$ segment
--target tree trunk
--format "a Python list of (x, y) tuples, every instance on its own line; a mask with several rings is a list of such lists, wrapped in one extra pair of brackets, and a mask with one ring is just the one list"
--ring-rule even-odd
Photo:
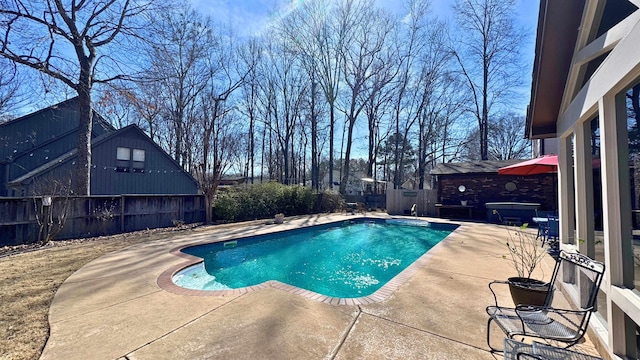
[(87, 61), (82, 61), (78, 89), (78, 103), (79, 119), (77, 157), (73, 179), (73, 190), (76, 195), (90, 195), (91, 153), (92, 118), (91, 95), (91, 64)]
[(205, 198), (205, 224), (211, 224), (212, 220), (212, 216), (213, 198), (215, 198), (208, 193), (210, 192), (205, 192), (204, 196)]
[(332, 103), (330, 106), (330, 123), (329, 146), (329, 189), (333, 190), (334, 178), (333, 180), (334, 160), (334, 134), (335, 112), (334, 108)]
[(319, 172), (318, 149), (317, 139), (318, 135), (318, 121), (316, 111), (315, 101), (316, 95), (316, 82), (312, 77), (311, 94), (311, 110), (310, 108), (311, 114), (311, 174), (312, 188), (317, 191), (319, 188)]
[(346, 188), (348, 184), (349, 175), (350, 171), (350, 154), (352, 142), (351, 140), (353, 137), (353, 130), (355, 123), (355, 119), (353, 118), (349, 120), (347, 140), (345, 155), (344, 159), (343, 172), (340, 185), (340, 193), (346, 196)]
[(370, 108), (367, 112), (368, 132), (368, 148), (367, 165), (367, 169), (366, 176), (375, 179), (374, 174), (374, 169), (376, 160), (377, 134), (377, 125), (376, 121), (377, 115), (379, 109), (379, 105), (376, 105), (372, 96), (370, 104)]
[(266, 137), (267, 131), (267, 126), (263, 126), (262, 136), (261, 141), (261, 153), (260, 160), (261, 164), (260, 175), (260, 183), (264, 183), (264, 177), (265, 161), (266, 143), (267, 135)]
[(400, 185), (399, 172), (399, 137), (400, 133), (399, 124), (399, 114), (396, 112), (395, 131), (396, 135), (394, 147), (394, 189), (399, 189), (401, 184)]
[(425, 157), (426, 150), (425, 145), (423, 140), (424, 128), (424, 121), (420, 121), (419, 125), (418, 144), (418, 168), (419, 182), (418, 189), (424, 189), (425, 172), (426, 162), (426, 155)]
[(248, 149), (247, 170), (245, 176), (248, 176), (250, 179), (250, 183), (253, 184), (254, 182), (254, 158), (255, 146), (254, 123), (255, 121), (253, 111), (250, 112), (249, 138)]
[(480, 131), (481, 151), (481, 160), (488, 160), (488, 88), (489, 84), (488, 83), (489, 70), (487, 61), (485, 56), (485, 62), (483, 68), (483, 92), (482, 115)]

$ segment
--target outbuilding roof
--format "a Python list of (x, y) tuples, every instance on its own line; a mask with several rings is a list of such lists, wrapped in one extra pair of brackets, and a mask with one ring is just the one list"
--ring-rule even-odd
[(499, 168), (511, 165), (523, 161), (522, 159), (509, 159), (511, 160), (494, 161), (488, 160), (484, 161), (468, 162), (446, 163), (438, 164), (430, 172), (431, 175), (447, 175), (462, 174), (485, 173), (497, 173)]

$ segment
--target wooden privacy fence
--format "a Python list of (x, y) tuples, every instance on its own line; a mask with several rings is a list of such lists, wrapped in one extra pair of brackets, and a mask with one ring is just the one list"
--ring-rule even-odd
[(49, 233), (53, 239), (65, 239), (114, 234), (152, 228), (166, 227), (184, 223), (204, 222), (205, 218), (205, 201), (203, 195), (122, 195), (113, 196), (52, 197), (48, 206), (47, 199), (42, 197), (18, 198), (0, 198), (0, 246), (32, 243), (42, 239)]
[(437, 201), (437, 190), (433, 189), (420, 189), (416, 190), (396, 189), (388, 189), (386, 193), (386, 204), (387, 212), (392, 215), (410, 215), (410, 211), (413, 204), (417, 204), (417, 212), (419, 216), (436, 216), (437, 214), (435, 205)]
[(371, 210), (378, 209), (386, 209), (386, 196), (383, 194), (367, 194), (365, 195), (346, 195), (344, 200), (348, 203), (353, 203), (357, 202), (364, 203), (367, 209)]

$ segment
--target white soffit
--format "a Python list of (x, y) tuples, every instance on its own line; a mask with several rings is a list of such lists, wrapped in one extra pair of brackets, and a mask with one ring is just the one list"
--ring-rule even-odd
[(573, 62), (575, 67), (586, 63), (594, 59), (610, 50), (626, 35), (627, 35), (640, 20), (640, 11), (635, 11), (634, 13), (589, 44), (575, 54)]
[(557, 136), (566, 136), (570, 134), (575, 123), (579, 120), (585, 121), (590, 116), (595, 113), (599, 99), (612, 92), (617, 93), (629, 86), (631, 82), (640, 75), (640, 55), (637, 44), (640, 44), (640, 22), (636, 12), (631, 16), (635, 16), (636, 21), (627, 35), (621, 39), (605, 60), (573, 100), (567, 109), (561, 114), (557, 124)]

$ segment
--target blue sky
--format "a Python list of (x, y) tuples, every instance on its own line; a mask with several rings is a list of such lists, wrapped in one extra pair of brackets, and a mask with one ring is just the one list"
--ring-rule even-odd
[[(191, 0), (195, 8), (219, 21), (232, 25), (242, 35), (252, 35), (260, 33), (269, 23), (275, 19), (272, 15), (274, 11), (283, 12), (300, 5), (308, 0)], [(539, 0), (517, 0), (517, 22), (529, 34), (527, 38), (523, 39), (522, 58), (526, 65), (522, 71), (522, 79), (524, 87), (517, 91), (519, 95), (511, 105), (511, 110), (524, 116), (530, 98), (531, 71), (535, 49), (535, 41), (539, 4)], [(455, 0), (432, 0), (432, 11), (438, 18), (453, 22), (452, 15), (452, 8)], [(374, 0), (379, 6), (387, 8), (399, 14), (402, 10), (403, 0)], [(355, 148), (354, 152), (364, 151), (364, 144)]]
[[(273, 18), (274, 11), (283, 11), (301, 5), (305, 0), (191, 0), (195, 8), (199, 10), (204, 14), (209, 14), (219, 21), (231, 24), (243, 35), (249, 35), (256, 34), (266, 27)], [(526, 31), (530, 36), (524, 40), (522, 51), (523, 58), (528, 65), (523, 72), (525, 83), (530, 84), (531, 70), (535, 49), (535, 39), (539, 4), (539, 0), (518, 0), (517, 9), (517, 21)], [(438, 18), (452, 20), (452, 7), (455, 0), (432, 0), (432, 11)], [(374, 0), (378, 5), (399, 13), (402, 9), (403, 0)], [(528, 103), (528, 90), (525, 90), (526, 101), (518, 107), (522, 107), (521, 111), (525, 111)]]
[[(247, 35), (257, 33), (267, 25), (272, 18), (270, 14), (276, 11), (285, 11), (289, 8), (301, 5), (306, 0), (191, 0), (195, 8), (206, 14), (210, 14), (217, 20), (233, 24), (242, 32)], [(539, 4), (539, 0), (518, 0), (518, 22), (532, 34), (527, 44), (533, 54), (533, 49)], [(446, 19), (451, 17), (453, 0), (432, 0), (432, 10), (438, 17)], [(402, 0), (375, 0), (377, 4), (397, 12), (402, 11)]]

